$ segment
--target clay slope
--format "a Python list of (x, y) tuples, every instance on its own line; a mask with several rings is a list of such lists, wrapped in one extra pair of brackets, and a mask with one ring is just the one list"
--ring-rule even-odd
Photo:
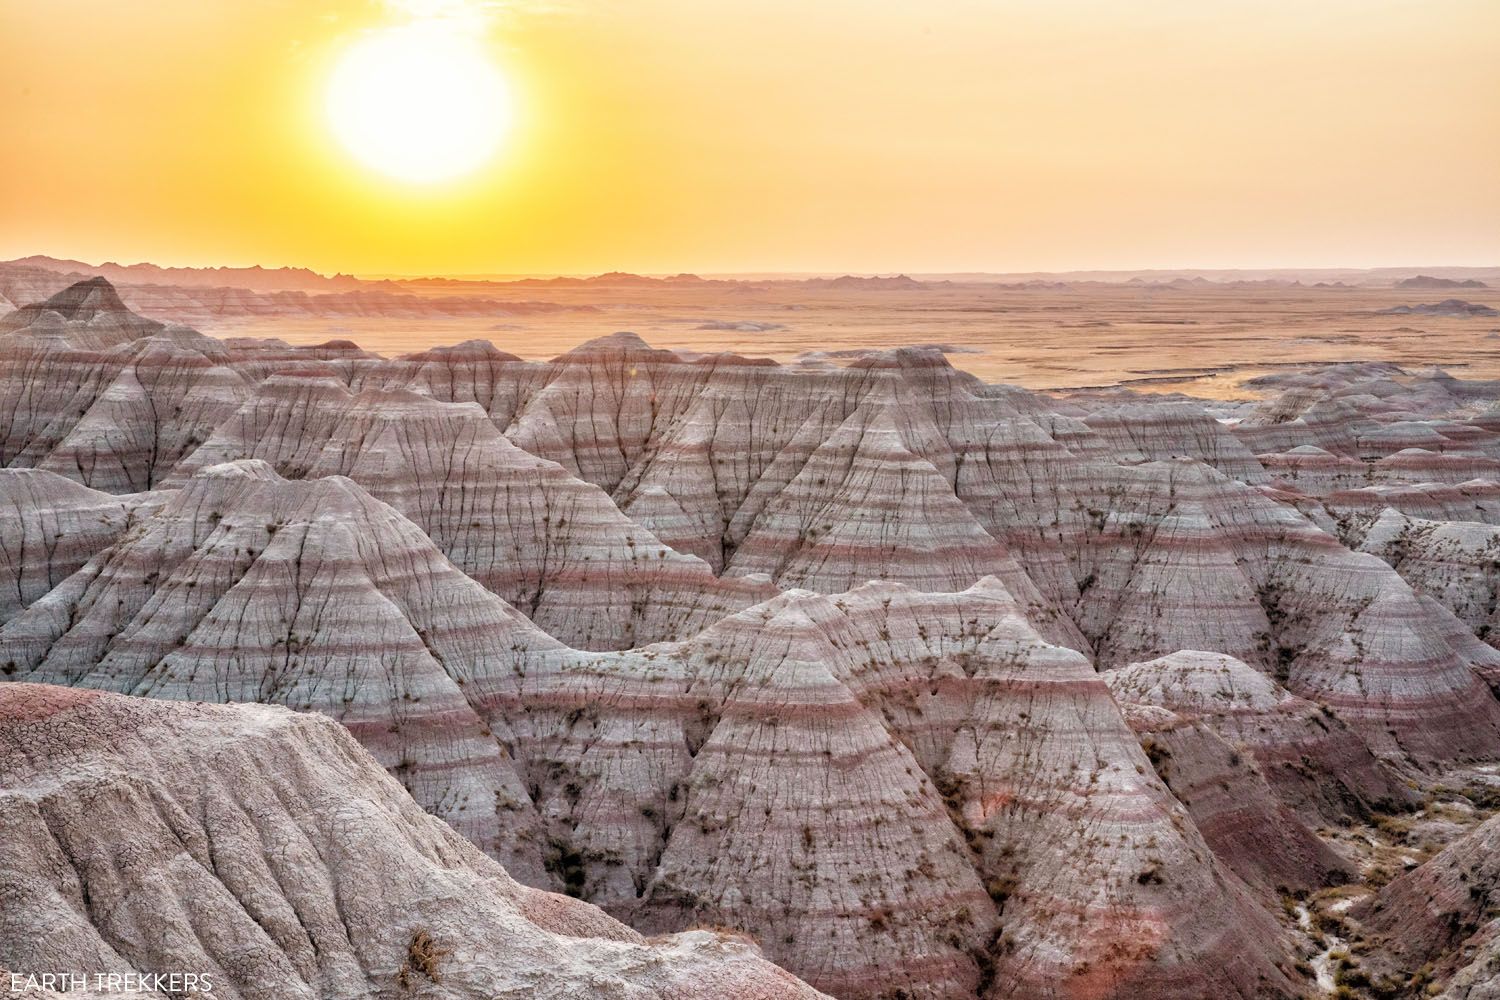
[[(963, 589), (987, 572), (1002, 572), (1008, 540), (995, 534), (985, 512), (951, 503), (964, 475), (953, 440), (983, 437), (1011, 449), (1056, 447), (1035, 420), (1048, 419), (1047, 407), (1025, 393), (994, 392), (951, 367), (936, 351), (906, 351), (860, 359), (846, 369), (804, 370), (728, 356), (693, 358), (651, 349), (631, 334), (593, 341), (537, 369), (471, 350), (441, 358), (432, 353), (397, 364), (391, 380), (443, 398), (478, 401), (513, 442), (610, 491), (619, 507), (675, 550), (700, 556), (716, 570), (739, 576), (764, 573), (786, 584), (836, 592), (873, 577), (905, 580), (942, 589)], [(1035, 587), (1058, 620), (1057, 593), (1064, 572), (1054, 565), (1042, 568), (1053, 577)], [(821, 514), (848, 512), (850, 525), (835, 539)], [(1033, 589), (1012, 571), (1007, 580), (1019, 590)], [(1056, 637), (1067, 638), (1071, 628), (1059, 620)], [(953, 559), (977, 545), (985, 551)]]
[[(1331, 705), (1386, 757), (1420, 764), (1500, 750), (1500, 709), (1475, 672), (1493, 672), (1488, 655), (1452, 641), (1452, 619), (1431, 609), (1386, 565), (1352, 554), (1330, 535), (1334, 519), (1290, 493), (1252, 487), (1213, 466), (1253, 479), (1258, 468), (1223, 426), (1180, 405), (1134, 407), (1079, 421), (1031, 394), (980, 385), (932, 352), (895, 352), (831, 373), (683, 358), (618, 336), (589, 344), (547, 366), (540, 383), (518, 386), (491, 415), (511, 435), (612, 490), (621, 508), (674, 548), (701, 556), (728, 574), (765, 574), (781, 585), (837, 592), (866, 579), (907, 580), (926, 589), (962, 589), (976, 572), (1002, 575), (1047, 637), (1089, 652), (1108, 667), (1191, 648), (1227, 653), (1268, 672), (1302, 696)], [(1379, 372), (1358, 375), (1336, 405), (1358, 411), (1357, 400), (1377, 400), (1365, 438), (1406, 406), (1468, 407), (1476, 393), (1447, 378), (1410, 388)], [(1450, 420), (1441, 436), (1474, 445)], [(560, 437), (557, 429), (582, 426), (590, 437)], [(1339, 446), (1358, 450), (1358, 433)]]
[(687, 643), (528, 665), (524, 678), (468, 678), (463, 690), (509, 744), (547, 824), (553, 867), (575, 892), (650, 930), (705, 922), (742, 928), (757, 936), (770, 957), (834, 995), (924, 997), (1200, 996), (1211, 979), (1229, 996), (1290, 996), (1277, 929), (1235, 876), (1222, 868), (1155, 774), (1102, 684), (1082, 655), (1042, 641), (1000, 582), (990, 578), (964, 593), (932, 596), (885, 583), (835, 597), (794, 591), (724, 620)]
[[(214, 446), (181, 464), (181, 474), (218, 459), (262, 454), (287, 475), (347, 472), (410, 515), (465, 569), (572, 644), (608, 648), (685, 635), (769, 592), (766, 582), (836, 593), (869, 579), (889, 579), (931, 590), (960, 590), (987, 573), (1002, 577), (1047, 637), (1090, 653), (1108, 667), (1192, 647), (1228, 653), (1282, 677), (1305, 697), (1327, 690), (1351, 720), (1379, 734), (1383, 752), (1421, 761), (1486, 751), (1495, 743), (1495, 712), (1472, 698), (1473, 653), (1453, 654), (1432, 637), (1450, 624), (1416, 608), (1396, 576), (1356, 562), (1326, 535), (1335, 522), (1290, 492), (1251, 488), (1206, 466), (1254, 479), (1257, 470), (1221, 424), (1184, 405), (1117, 407), (1079, 419), (1033, 394), (983, 384), (952, 369), (937, 352), (907, 351), (859, 359), (846, 370), (803, 370), (724, 357), (687, 358), (618, 334), (586, 345), (546, 365), (530, 365), (472, 343), (388, 363), (353, 353), (293, 357), (242, 350), (231, 362), (254, 381), (285, 365), (363, 390), (352, 396), (331, 381), (293, 391), (274, 377), (244, 410), (216, 422)], [(1471, 407), (1478, 391), (1435, 377), (1416, 390), (1373, 371), (1328, 389), (1342, 408), (1375, 399), (1374, 414), (1338, 447), (1354, 451), (1408, 406)], [(500, 485), (529, 462), (510, 442), (552, 459), (612, 493), (620, 510), (554, 476), (516, 476), (537, 489), (520, 492)], [(461, 419), (388, 392), (403, 386), (420, 393), (479, 404), (508, 438), (484, 433), (471, 413)], [(1489, 431), (1451, 419), (1406, 441), (1438, 436), (1471, 452)], [(1397, 609), (1378, 641), (1359, 634), (1356, 610), (1379, 600)], [(1382, 646), (1373, 668), (1352, 668), (1352, 646)], [(722, 580), (661, 546), (701, 556)], [(1335, 595), (1349, 580), (1363, 581), (1357, 594)], [(586, 525), (599, 544), (576, 541)]]
[(417, 527), (349, 481), (334, 477), (306, 483), (284, 481), (261, 462), (214, 466), (200, 473), (156, 512), (0, 630), (0, 645), (20, 678), (173, 699), (275, 703), (324, 712), (339, 720), (400, 778), (418, 801), (527, 879), (540, 879), (540, 861), (526, 791), (504, 752), (444, 666), (450, 660), (478, 667), (497, 659), (501, 671), (530, 647), (558, 646), (447, 561)]
[[(274, 702), (338, 718), (416, 798), (528, 883), (568, 891), (652, 932), (715, 923), (751, 932), (771, 956), (818, 987), (848, 998), (1291, 996), (1301, 984), (1281, 940), (1279, 892), (1317, 889), (1362, 873), (1313, 834), (1404, 808), (1454, 762), (1500, 758), (1500, 653), (1481, 641), (1494, 615), (1490, 536), (1500, 519), (1500, 387), (1374, 365), (1282, 373), (1256, 387), (1262, 400), (1206, 404), (1117, 393), (1056, 398), (978, 382), (926, 349), (860, 355), (843, 368), (656, 351), (630, 334), (601, 338), (547, 363), (527, 363), (478, 341), (385, 360), (347, 343), (218, 342), (122, 316), (100, 287), (28, 314), (0, 344), (0, 439), (21, 442), (5, 462), (63, 472), (9, 471), (22, 550), (4, 549), (17, 599), (0, 641), (14, 677), (182, 700)], [(196, 351), (207, 366), (141, 395), (143, 356), (164, 350)], [(153, 487), (151, 500), (112, 499), (77, 482), (119, 492)], [(102, 429), (136, 428), (123, 444)]]
[(962, 594), (926, 595), (886, 583), (835, 598), (796, 591), (725, 619), (689, 642), (609, 654), (566, 649), (452, 566), (411, 523), (343, 477), (288, 482), (256, 460), (207, 467), (147, 519), (0, 630), (22, 678), (178, 699), (278, 702), (339, 718), (425, 806), (531, 882), (566, 889), (654, 931), (718, 924), (754, 933), (772, 958), (841, 996), (874, 997), (898, 988), (915, 997), (1064, 996), (1107, 980), (1159, 997), (1195, 997), (1221, 973), (1238, 996), (1290, 995), (1277, 928), (1212, 853), (1158, 779), (1084, 656), (1041, 640), (1007, 590), (993, 578)]
[[(1353, 868), (1312, 833), (1314, 829), (1348, 824), (1353, 817), (1367, 817), (1373, 808), (1396, 809), (1411, 804), (1410, 792), (1383, 769), (1356, 735), (1334, 715), (1293, 695), (1250, 666), (1222, 654), (1186, 651), (1107, 672), (1104, 678), (1140, 736), (1157, 771), (1192, 815), (1214, 852), (1244, 878), (1267, 893), (1309, 890), (1350, 880)], [(1278, 845), (1274, 851), (1265, 850), (1269, 839)]]
[(1488, 692), (1480, 674), (1493, 671), (1493, 652), (1455, 637), (1463, 628), (1446, 611), (1428, 604), (1384, 562), (1349, 550), (1293, 508), (1193, 461), (1118, 469), (1112, 485), (1097, 491), (1058, 533), (1078, 568), (1085, 571), (1074, 615), (1102, 667), (1121, 665), (1187, 648), (1225, 653), (1258, 667), (1299, 696), (1334, 709), (1383, 757), (1421, 763), (1492, 754), (1500, 747), (1500, 704)]
[(1115, 462), (1132, 463), (1187, 457), (1202, 461), (1228, 476), (1249, 483), (1261, 482), (1267, 477), (1261, 465), (1247, 447), (1200, 406), (1189, 403), (1159, 403), (1116, 406), (1093, 412), (1086, 419), (1087, 426), (1102, 438), (1108, 454)]
[(129, 312), (104, 279), (91, 279), (69, 287), (41, 304), (28, 306), (0, 321), (0, 466), (45, 468), (107, 492), (136, 492), (152, 488), (218, 424), (235, 410), (246, 392), (245, 379), (231, 367), (223, 344), (183, 327), (167, 327)]
[(1469, 627), (1476, 636), (1493, 644), (1500, 640), (1500, 634), (1496, 634), (1497, 607), (1500, 603), (1500, 528), (1486, 524), (1461, 521), (1437, 521), (1408, 517), (1388, 507), (1366, 531), (1359, 548), (1382, 558), (1415, 587), (1439, 602)]
[(1333, 711), (1292, 694), (1263, 673), (1238, 660), (1222, 654), (1185, 650), (1104, 673), (1115, 699), (1125, 705), (1152, 706), (1201, 723), (1232, 748), (1251, 758), (1274, 795), (1309, 827), (1340, 826), (1376, 810), (1395, 811), (1413, 802), (1409, 789), (1381, 765), (1355, 731)]
[(1420, 970), (1423, 979), (1449, 986), (1442, 996), (1458, 1000), (1484, 1000), (1495, 997), (1500, 983), (1500, 817), (1493, 817), (1423, 864), (1392, 882), (1371, 899), (1360, 904), (1351, 911), (1363, 931), (1377, 945), (1366, 964), (1375, 979), (1404, 985)]
[[(936, 467), (907, 448), (893, 408), (864, 405), (819, 445), (785, 487), (767, 497), (725, 571), (730, 575), (764, 574), (779, 585), (836, 594), (876, 578), (931, 592), (961, 591), (982, 577), (996, 575), (1042, 617), (1047, 617), (1046, 601), (1009, 552), (987, 532), (958, 498)], [(1070, 627), (1061, 633), (1076, 638)]]
[(443, 824), (423, 813), (341, 728), (325, 720), (268, 707), (173, 704), (29, 684), (0, 686), (0, 825), (7, 848), (0, 865), (7, 903), (0, 911), (0, 966), (25, 974), (190, 972), (210, 978), (213, 996), (229, 998), (401, 997), (490, 998), (500, 996), (766, 1000), (820, 996), (737, 941), (703, 931), (650, 943), (589, 905), (523, 887)]
[(283, 476), (312, 479), (336, 474), (349, 477), (414, 521), (460, 569), (505, 599), (549, 633), (576, 647), (598, 649), (629, 647), (692, 632), (775, 591), (767, 586), (717, 579), (702, 561), (676, 553), (621, 513), (601, 490), (512, 445), (474, 404), (445, 404), (407, 390), (368, 389), (356, 394), (330, 378), (272, 376), (179, 467), (169, 482), (179, 483), (196, 469), (245, 457), (264, 460)]
[(38, 469), (0, 470), (0, 625), (80, 568), (90, 557), (113, 542), (127, 528), (135, 498), (124, 499), (88, 489), (71, 480)]

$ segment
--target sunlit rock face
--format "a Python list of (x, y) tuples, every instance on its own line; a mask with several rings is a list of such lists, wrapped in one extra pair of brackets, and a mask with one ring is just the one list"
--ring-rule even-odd
[(201, 472), (151, 516), (6, 625), (3, 640), (15, 677), (166, 698), (266, 702), (326, 712), (345, 724), (430, 809), (527, 878), (541, 871), (537, 850), (526, 824), (500, 822), (498, 817), (525, 801), (525, 791), (511, 764), (441, 664), (473, 646), (513, 656), (506, 632), (523, 627), (527, 640), (559, 645), (450, 564), (416, 526), (345, 478), (290, 483), (258, 461), (212, 466)]
[(42, 303), (25, 307), (0, 320), (0, 399), (5, 407), (5, 424), (0, 430), (0, 463), (7, 467), (40, 467), (108, 492), (133, 492), (151, 489), (224, 418), (234, 411), (247, 391), (246, 379), (229, 365), (223, 344), (190, 330), (147, 320), (127, 310), (107, 281), (93, 278), (65, 289)]
[[(530, 882), (570, 890), (651, 931), (713, 924), (754, 933), (770, 956), (832, 991), (863, 995), (900, 980), (917, 996), (964, 996), (1005, 978), (1047, 989), (1105, 961), (1120, 962), (1119, 976), (1179, 977), (1188, 996), (1213, 964), (1237, 955), (1247, 986), (1279, 981), (1280, 942), (1237, 878), (1221, 867), (1153, 772), (1085, 656), (1041, 639), (1004, 586), (992, 577), (962, 593), (932, 596), (894, 584), (870, 584), (839, 598), (795, 590), (722, 620), (689, 641), (615, 653), (577, 652), (558, 643), (450, 563), (415, 525), (344, 477), (286, 481), (256, 459), (203, 468), (153, 514), (0, 631), (24, 679), (177, 699), (276, 702), (338, 718), (425, 806)], [(1151, 947), (1132, 945), (1127, 962), (1077, 912), (1124, 907), (1118, 919), (1166, 927)], [(1207, 893), (1226, 909), (1200, 937), (1193, 900)], [(1087, 871), (1068, 884), (1042, 875), (1087, 859)], [(1172, 870), (1140, 883), (1152, 865)]]
[(0, 624), (41, 597), (83, 565), (90, 557), (116, 540), (131, 523), (133, 510), (150, 507), (150, 497), (121, 497), (93, 490), (54, 473), (35, 469), (0, 469)]
[(307, 348), (248, 337), (224, 342), (136, 317), (96, 281), (8, 315), (0, 339), (0, 574), (4, 679), (176, 701), (269, 703), (333, 718), (426, 810), (525, 883), (583, 898), (648, 934), (715, 925), (753, 935), (768, 957), (828, 994), (852, 999), (1297, 997), (1308, 985), (1281, 898), (1362, 877), (1329, 833), (1418, 805), (1420, 789), (1457, 764), (1500, 760), (1500, 654), (1494, 647), (1493, 525), (1500, 524), (1500, 387), (1380, 366), (1335, 366), (1259, 379), (1257, 402), (1204, 404), (1118, 392), (1048, 395), (980, 382), (927, 348), (860, 354), (843, 367), (658, 351), (630, 333), (598, 338), (547, 362), (527, 362), (477, 341), (386, 360), (341, 340)]
[[(933, 595), (876, 583), (836, 597), (797, 590), (722, 621), (688, 642), (578, 660), (491, 694), (478, 679), (464, 686), (510, 725), (517, 760), (529, 761), (539, 807), (581, 893), (649, 930), (707, 921), (751, 930), (772, 958), (836, 995), (866, 996), (900, 987), (912, 996), (1043, 995), (1081, 989), (1105, 967), (1120, 982), (1154, 983), (1160, 995), (1187, 996), (1203, 989), (1211, 968), (1227, 963), (1243, 996), (1285, 991), (1279, 931), (1257, 911), (1241, 881), (1221, 867), (1155, 774), (1086, 657), (1041, 639), (999, 580), (988, 578), (961, 594)], [(1195, 923), (1191, 899), (1214, 898), (1215, 918)]]
[(0, 818), (6, 905), (0, 912), (0, 963), (13, 970), (68, 972), (82, 977), (147, 970), (192, 973), (218, 997), (245, 998), (419, 995), (450, 998), (615, 996), (634, 999), (725, 1000), (822, 996), (762, 959), (746, 943), (704, 931), (648, 941), (590, 905), (523, 886), (443, 823), (426, 814), (341, 728), (325, 719), (258, 705), (212, 706), (131, 698), (83, 690), (17, 683), (0, 687)]
[(584, 648), (621, 648), (692, 632), (775, 591), (768, 585), (718, 579), (701, 560), (675, 552), (621, 512), (602, 490), (515, 446), (493, 426), (483, 410), (473, 403), (443, 403), (406, 389), (367, 389), (354, 394), (333, 378), (275, 375), (262, 382), (253, 396), (175, 471), (173, 483), (210, 464), (249, 458), (263, 460), (282, 475), (308, 480), (345, 475), (411, 518), (460, 569), (508, 601), (560, 639)]

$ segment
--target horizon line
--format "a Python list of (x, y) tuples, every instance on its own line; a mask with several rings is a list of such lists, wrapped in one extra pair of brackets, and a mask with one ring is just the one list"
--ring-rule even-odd
[(151, 267), (166, 270), (221, 270), (302, 271), (327, 279), (343, 276), (365, 281), (415, 281), (435, 279), (483, 282), (514, 281), (559, 278), (582, 279), (613, 273), (652, 278), (667, 278), (685, 275), (716, 280), (744, 280), (811, 279), (847, 276), (932, 278), (936, 279), (1012, 277), (1063, 277), (1081, 275), (1142, 275), (1190, 272), (1210, 274), (1314, 273), (1368, 273), (1433, 270), (1464, 271), (1500, 270), (1500, 263), (1443, 263), (1356, 265), (1325, 264), (1311, 265), (1298, 264), (1210, 266), (1181, 265), (1074, 267), (1059, 269), (990, 269), (986, 268), (912, 269), (749, 269), (715, 270), (663, 269), (638, 270), (616, 267), (601, 270), (471, 271), (326, 271), (302, 264), (171, 264), (150, 260), (123, 261), (112, 259), (94, 262), (77, 257), (60, 257), (43, 251), (2, 260), (4, 264), (22, 263), (37, 257), (95, 268)]

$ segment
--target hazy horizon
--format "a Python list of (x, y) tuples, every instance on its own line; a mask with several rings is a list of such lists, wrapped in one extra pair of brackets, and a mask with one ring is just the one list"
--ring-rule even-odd
[(145, 266), (173, 270), (306, 270), (325, 277), (345, 275), (366, 281), (440, 279), (460, 281), (512, 281), (555, 278), (586, 278), (608, 273), (623, 273), (649, 277), (669, 277), (686, 274), (706, 279), (731, 280), (790, 280), (844, 276), (904, 276), (932, 280), (1045, 277), (1072, 277), (1084, 280), (1093, 275), (1208, 274), (1263, 276), (1281, 274), (1375, 274), (1412, 271), (1455, 272), (1482, 272), (1500, 269), (1500, 257), (1489, 263), (1391, 263), (1365, 266), (1330, 264), (1304, 266), (1294, 265), (1093, 267), (1073, 267), (1053, 270), (1035, 269), (993, 270), (976, 268), (926, 271), (914, 268), (794, 270), (756, 269), (736, 271), (717, 271), (701, 269), (652, 270), (618, 266), (601, 270), (480, 272), (360, 272), (341, 268), (321, 269), (298, 263), (238, 262), (205, 261), (189, 263), (151, 259), (132, 259), (124, 255), (94, 259), (60, 252), (37, 251), (6, 258), (5, 262), (38, 257), (82, 264), (92, 268)]
[[(233, 4), (0, 1), (0, 84), (11, 128), (0, 152), (0, 258), (48, 250), (61, 256), (166, 263), (295, 262), (323, 273), (391, 274), (788, 273), (1050, 273), (1079, 270), (1374, 267), (1393, 261), (1500, 261), (1500, 118), (1487, 113), (1500, 93), (1500, 6), (1482, 0), (1269, 2), (1109, 4), (1096, 0), (799, 5), (780, 0), (754, 6), (651, 0), (632, 5), (525, 0), (344, 0)], [(361, 44), (403, 32), (443, 31), (504, 78), (509, 101), (468, 173), (428, 184), (394, 180), (356, 158), (338, 136), (351, 122), (330, 110), (331, 79)], [(387, 157), (423, 152), (421, 133), (440, 143), (488, 123), (463, 117), (472, 91), (459, 80), (450, 100), (401, 107), (402, 87), (425, 83), (421, 73), (364, 81), (394, 108), (378, 122)]]

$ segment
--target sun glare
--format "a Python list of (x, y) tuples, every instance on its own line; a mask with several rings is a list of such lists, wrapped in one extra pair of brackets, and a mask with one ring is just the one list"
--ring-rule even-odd
[(511, 97), (503, 76), (475, 40), (439, 24), (420, 23), (383, 30), (358, 41), (340, 56), (327, 86), (326, 107), (332, 131), (343, 146), (364, 165), (404, 181), (427, 184), (456, 178), (478, 169), (496, 152), (511, 123)]

